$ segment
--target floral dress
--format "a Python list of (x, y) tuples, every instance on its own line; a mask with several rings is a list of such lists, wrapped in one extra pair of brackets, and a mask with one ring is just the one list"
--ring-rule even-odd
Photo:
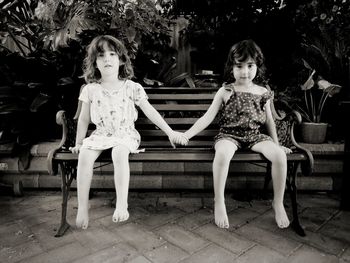
[(135, 128), (134, 122), (137, 120), (138, 112), (135, 105), (139, 105), (141, 101), (148, 98), (146, 93), (141, 85), (130, 80), (126, 80), (121, 88), (115, 91), (110, 91), (104, 88), (98, 83), (91, 83), (86, 85), (83, 89), (79, 97), (80, 100), (89, 104), (90, 108), (91, 121), (96, 125), (96, 128), (89, 137), (84, 139), (82, 147), (97, 150), (103, 150), (120, 145), (126, 146), (132, 154), (133, 153), (139, 152), (138, 148), (140, 144), (140, 135)]
[(219, 134), (215, 136), (215, 143), (223, 139), (231, 140), (240, 148), (250, 148), (254, 145), (259, 142), (268, 140), (272, 141), (271, 137), (263, 133), (265, 126), (266, 118), (265, 105), (267, 101), (273, 97), (272, 93), (268, 91), (262, 94), (256, 94), (245, 92), (235, 91), (233, 84), (224, 88), (232, 93), (226, 103), (222, 107), (220, 111), (220, 118), (219, 122), (220, 126)]

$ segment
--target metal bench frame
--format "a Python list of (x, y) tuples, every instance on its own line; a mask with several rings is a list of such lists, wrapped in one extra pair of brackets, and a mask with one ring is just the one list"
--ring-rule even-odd
[[(136, 154), (130, 154), (129, 162), (210, 162), (214, 159), (213, 142), (213, 136), (218, 133), (217, 121), (192, 139), (187, 147), (171, 148), (168, 139), (163, 132), (150, 122), (147, 118), (140, 116), (136, 123), (136, 127), (144, 140), (141, 145), (147, 151)], [(200, 111), (200, 116), (208, 109), (217, 89), (205, 88), (163, 87), (165, 88), (145, 88), (151, 103), (165, 118), (168, 124), (175, 130), (186, 130), (196, 121), (199, 116), (192, 117)], [(287, 155), (288, 168), (287, 181), (287, 188), (290, 194), (293, 216), (291, 226), (299, 236), (305, 236), (305, 232), (299, 223), (298, 212), (296, 179), (298, 170), (301, 164), (303, 174), (308, 175), (312, 173), (314, 160), (310, 151), (300, 146), (296, 141), (294, 135), (294, 127), (301, 123), (301, 115), (295, 111), (281, 114), (277, 113), (272, 102), (271, 109), (275, 119), (278, 136), (281, 144), (292, 149), (293, 153)], [(60, 144), (48, 153), (48, 169), (51, 174), (57, 174), (58, 170), (62, 180), (62, 207), (61, 224), (55, 236), (59, 237), (63, 235), (69, 227), (66, 217), (68, 197), (72, 181), (76, 178), (76, 171), (78, 155), (72, 153), (67, 149), (75, 144), (76, 121), (80, 110), (79, 106), (74, 118), (68, 118), (64, 111), (58, 111), (56, 118), (56, 123), (62, 126), (62, 138)], [(266, 190), (271, 180), (271, 166), (268, 160), (260, 154), (249, 151), (237, 151), (231, 162), (266, 163), (267, 165), (264, 187)], [(104, 151), (96, 162), (111, 162), (110, 151)], [(210, 173), (212, 171), (204, 171)]]

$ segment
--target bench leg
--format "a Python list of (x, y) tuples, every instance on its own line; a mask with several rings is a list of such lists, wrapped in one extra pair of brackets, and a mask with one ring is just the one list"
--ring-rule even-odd
[(299, 220), (298, 214), (297, 193), (296, 180), (297, 170), (299, 163), (293, 163), (288, 165), (288, 169), (287, 186), (290, 194), (292, 205), (293, 216), (293, 220), (291, 224), (292, 229), (299, 235), (302, 236), (306, 236), (304, 229), (301, 226)]
[(66, 219), (67, 213), (67, 209), (68, 197), (70, 189), (71, 184), (74, 178), (75, 172), (76, 172), (76, 168), (70, 167), (68, 167), (72, 165), (68, 164), (62, 164), (61, 162), (60, 166), (61, 170), (62, 188), (62, 202), (61, 219), (61, 223), (59, 228), (56, 234), (55, 233), (55, 237), (59, 237), (63, 236), (65, 232), (69, 229), (70, 226)]

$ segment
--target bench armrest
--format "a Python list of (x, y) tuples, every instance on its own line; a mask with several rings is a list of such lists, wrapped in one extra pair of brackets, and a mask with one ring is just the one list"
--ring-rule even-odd
[(308, 158), (308, 162), (307, 163), (305, 162), (302, 163), (302, 171), (304, 175), (311, 175), (312, 171), (313, 173), (314, 163), (314, 159), (312, 154), (311, 151), (302, 146), (296, 141), (295, 136), (295, 125), (300, 125), (302, 121), (302, 118), (300, 113), (294, 110), (293, 110), (291, 114), (295, 115), (294, 120), (296, 121), (292, 122), (291, 131), (291, 139), (292, 143), (299, 151), (304, 153), (307, 157)]
[(312, 173), (314, 165), (314, 159), (311, 151), (300, 145), (297, 141), (295, 137), (295, 127), (301, 124), (302, 120), (301, 114), (297, 111), (293, 110), (286, 114), (279, 115), (279, 117), (275, 119), (276, 123), (276, 127), (278, 135), (281, 145), (290, 148), (294, 151), (302, 152), (307, 157), (307, 162), (302, 162), (302, 171), (304, 175), (309, 175)]
[[(53, 158), (57, 151), (62, 150), (68, 150), (70, 146), (68, 141), (71, 141), (76, 138), (69, 138), (69, 136), (75, 134), (75, 129), (76, 129), (73, 124), (74, 120), (68, 120), (66, 116), (66, 112), (63, 110), (61, 110), (57, 112), (56, 117), (56, 122), (57, 124), (62, 126), (62, 136), (59, 145), (49, 151), (47, 159), (47, 166), (49, 174), (55, 174), (57, 171), (57, 166), (58, 165), (53, 162)], [(68, 132), (73, 129), (72, 133)], [(71, 127), (68, 126), (73, 126)]]

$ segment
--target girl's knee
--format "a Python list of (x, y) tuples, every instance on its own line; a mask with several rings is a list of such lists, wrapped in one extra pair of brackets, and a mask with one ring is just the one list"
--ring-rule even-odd
[(93, 152), (89, 150), (82, 149), (79, 154), (78, 161), (78, 167), (89, 168), (93, 167), (95, 161), (98, 156), (98, 155)]
[(283, 150), (279, 148), (280, 149), (278, 149), (272, 154), (272, 158), (271, 162), (279, 165), (286, 165), (287, 163), (287, 158), (286, 154)]
[(216, 147), (215, 150), (215, 155), (214, 159), (217, 163), (218, 162), (222, 164), (225, 164), (230, 162), (236, 150), (237, 149), (230, 148), (226, 146), (227, 147)]
[(112, 149), (112, 158), (113, 162), (128, 162), (129, 157), (130, 153), (129, 149), (127, 147), (123, 146), (117, 146)]

